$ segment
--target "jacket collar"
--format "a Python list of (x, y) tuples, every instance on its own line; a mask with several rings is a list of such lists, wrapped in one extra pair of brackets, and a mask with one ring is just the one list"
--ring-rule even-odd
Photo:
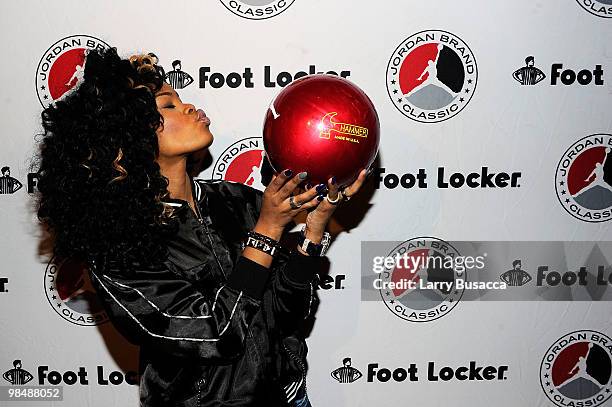
[[(204, 192), (202, 188), (199, 183), (195, 181), (194, 177), (190, 177), (191, 186), (192, 190), (192, 194), (194, 201), (199, 203), (204, 196)], [(178, 208), (187, 207), (189, 206), (187, 201), (182, 199), (166, 197), (162, 201), (174, 207)]]

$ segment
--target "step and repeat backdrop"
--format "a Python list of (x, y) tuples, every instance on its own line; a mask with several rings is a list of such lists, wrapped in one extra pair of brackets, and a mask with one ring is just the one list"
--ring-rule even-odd
[[(317, 292), (320, 302), (308, 338), (308, 393), (313, 406), (612, 406), (612, 295), (612, 0), (501, 1), (219, 0), (79, 2), (62, 0), (11, 2), (1, 4), (1, 63), (0, 233), (0, 383), (3, 405), (76, 406), (133, 406), (138, 404), (138, 350), (116, 332), (78, 266), (50, 262), (31, 202), (37, 187), (36, 169), (30, 167), (40, 130), (40, 110), (69, 92), (82, 78), (82, 62), (87, 49), (114, 46), (124, 58), (135, 53), (154, 52), (181, 98), (205, 110), (212, 121), (211, 163), (197, 177), (238, 181), (262, 190), (263, 119), (273, 97), (294, 79), (319, 72), (352, 80), (370, 96), (380, 116), (381, 142), (373, 172), (359, 197), (342, 204), (330, 226), (335, 237), (328, 254), (332, 266), (321, 278)], [(31, 401), (13, 401), (21, 389), (41, 387), (59, 390), (55, 393), (30, 393)], [(450, 260), (452, 264), (425, 264), (431, 258)]]

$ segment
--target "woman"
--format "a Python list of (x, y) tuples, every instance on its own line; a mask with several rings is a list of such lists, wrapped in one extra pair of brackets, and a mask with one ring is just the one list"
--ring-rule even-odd
[[(263, 193), (246, 185), (226, 181), (194, 180), (187, 173), (190, 155), (207, 148), (214, 141), (204, 111), (182, 101), (169, 84), (163, 82), (163, 72), (152, 54), (120, 59), (115, 48), (88, 52), (82, 81), (77, 88), (41, 113), (44, 133), (40, 148), (38, 216), (54, 236), (54, 254), (61, 258), (77, 258), (88, 263), (88, 275), (115, 327), (131, 342), (140, 346), (140, 400), (145, 406), (310, 406), (306, 393), (306, 343), (296, 332), (300, 322), (309, 315), (315, 302), (314, 279), (323, 259), (325, 228), (342, 195), (333, 177), (325, 184), (302, 190), (307, 173), (287, 169), (275, 175)], [(295, 215), (308, 210), (300, 247), (286, 249), (279, 242)], [(348, 197), (357, 192), (367, 176), (363, 169), (354, 183), (342, 191)]]

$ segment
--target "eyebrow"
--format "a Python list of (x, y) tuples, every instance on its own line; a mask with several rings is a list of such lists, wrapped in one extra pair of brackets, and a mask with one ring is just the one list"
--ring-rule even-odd
[(174, 92), (163, 92), (156, 94), (156, 96), (154, 97), (167, 96), (165, 95), (169, 96), (173, 96), (178, 95)]

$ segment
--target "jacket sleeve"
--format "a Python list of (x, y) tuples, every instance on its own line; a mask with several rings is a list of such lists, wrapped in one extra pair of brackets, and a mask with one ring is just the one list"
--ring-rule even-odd
[[(284, 331), (290, 333), (296, 329), (300, 322), (310, 316), (316, 304), (317, 299), (315, 294), (318, 277), (317, 271), (321, 271), (327, 262), (327, 257), (310, 256), (302, 254), (294, 247), (288, 256), (288, 260), (280, 265), (272, 275), (270, 287), (272, 294), (273, 308), (278, 326)], [(254, 205), (246, 205), (253, 209), (252, 218), (256, 221), (259, 216), (263, 199), (263, 192), (248, 186), (242, 186), (255, 193)]]
[(117, 268), (94, 262), (89, 269), (91, 281), (116, 328), (131, 342), (137, 345), (146, 345), (153, 351), (157, 350), (177, 357), (205, 359), (218, 362), (238, 358), (243, 351), (245, 338), (250, 324), (261, 305), (263, 293), (269, 277), (268, 269), (245, 257), (240, 256), (226, 284), (216, 288), (214, 295), (207, 295), (177, 273), (169, 262), (155, 269), (130, 266), (129, 278), (123, 277), (127, 273), (118, 273)]
[(292, 251), (287, 261), (280, 266), (273, 274), (271, 281), (272, 301), (277, 324), (284, 333), (290, 334), (297, 329), (301, 321), (311, 316), (317, 300), (315, 294), (318, 277), (317, 270), (321, 270), (327, 258), (304, 255), (296, 251)]

